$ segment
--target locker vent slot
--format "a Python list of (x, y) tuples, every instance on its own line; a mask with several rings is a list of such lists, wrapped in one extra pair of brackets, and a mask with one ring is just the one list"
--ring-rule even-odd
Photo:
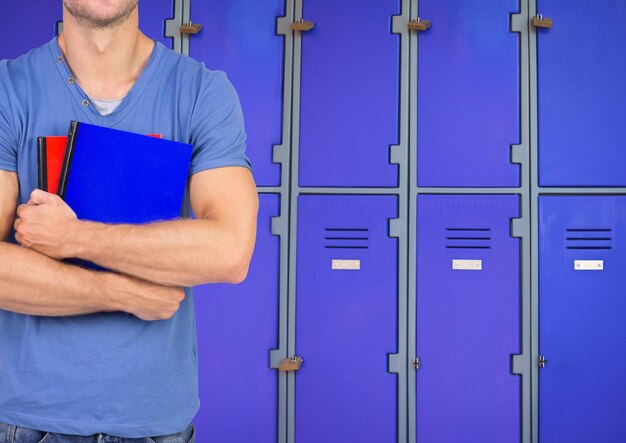
[(368, 249), (369, 247), (367, 243), (369, 240), (369, 228), (325, 228), (325, 243), (324, 247), (328, 249)]
[(491, 249), (491, 228), (446, 228), (445, 241), (446, 249), (465, 249), (474, 250)]
[(608, 228), (568, 228), (565, 235), (566, 243), (566, 249), (571, 250), (608, 250), (612, 249), (612, 229)]

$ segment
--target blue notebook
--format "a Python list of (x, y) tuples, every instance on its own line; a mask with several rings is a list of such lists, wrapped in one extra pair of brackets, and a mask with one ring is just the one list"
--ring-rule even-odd
[(138, 224), (175, 219), (180, 216), (190, 169), (193, 145), (72, 121), (70, 127), (58, 193), (75, 212), (79, 219), (108, 223), (121, 223)]

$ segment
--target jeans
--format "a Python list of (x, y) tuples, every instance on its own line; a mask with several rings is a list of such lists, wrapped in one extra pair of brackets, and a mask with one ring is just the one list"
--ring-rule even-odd
[(195, 428), (192, 423), (182, 432), (174, 434), (141, 438), (127, 438), (117, 437), (106, 434), (96, 434), (89, 436), (82, 436), (52, 433), (0, 423), (0, 443), (195, 443)]

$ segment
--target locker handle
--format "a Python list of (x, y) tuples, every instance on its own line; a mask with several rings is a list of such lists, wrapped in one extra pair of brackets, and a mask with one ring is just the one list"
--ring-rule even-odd
[(295, 371), (299, 370), (303, 361), (301, 357), (294, 356), (292, 357), (283, 359), (280, 364), (278, 370), (286, 372)]
[(300, 19), (295, 22), (291, 24), (291, 29), (294, 31), (299, 31), (304, 32), (309, 31), (314, 28), (315, 24), (314, 22), (310, 21), (306, 21), (302, 19)]
[(552, 19), (550, 18), (544, 18), (542, 14), (538, 14), (532, 19), (532, 23), (535, 27), (542, 28), (552, 28)]
[(408, 23), (408, 29), (411, 30), (420, 31), (424, 31), (431, 27), (431, 21), (429, 20), (424, 20), (419, 17), (417, 19), (413, 20)]
[(201, 30), (203, 26), (200, 24), (194, 24), (191, 22), (187, 22), (189, 23), (183, 24), (180, 28), (181, 35), (182, 34), (193, 35), (198, 34)]

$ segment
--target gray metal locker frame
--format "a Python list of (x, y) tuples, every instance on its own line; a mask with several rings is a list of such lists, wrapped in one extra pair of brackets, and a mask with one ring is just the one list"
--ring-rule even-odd
[[(416, 308), (416, 273), (411, 271), (417, 268), (417, 196), (421, 194), (439, 194), (443, 195), (466, 194), (484, 195), (493, 194), (506, 194), (519, 195), (521, 202), (520, 218), (511, 219), (511, 237), (521, 239), (520, 301), (521, 311), (520, 326), (521, 354), (512, 356), (511, 373), (521, 376), (522, 389), (521, 408), (522, 413), (520, 442), (531, 443), (531, 436), (529, 432), (531, 425), (531, 380), (530, 376), (531, 348), (531, 336), (529, 328), (531, 311), (531, 301), (530, 284), (531, 279), (530, 252), (530, 184), (528, 179), (530, 170), (530, 158), (528, 96), (529, 98), (528, 75), (529, 64), (528, 41), (529, 18), (527, 0), (520, 0), (518, 13), (510, 16), (511, 32), (520, 33), (520, 144), (511, 145), (511, 163), (520, 165), (520, 186), (504, 188), (453, 188), (417, 187), (417, 129), (418, 59), (419, 41), (418, 32), (411, 33), (410, 89), (410, 192), (409, 205), (410, 209), (409, 222), (409, 308), (408, 352), (410, 357), (407, 361), (409, 412), (408, 416), (409, 442), (416, 443), (416, 381), (417, 371), (413, 365), (413, 359), (420, 356), (412, 355), (416, 346), (416, 318), (412, 314)], [(411, 20), (419, 19), (419, 0), (411, 0)]]
[[(294, 34), (289, 25), (293, 22), (294, 9), (293, 0), (285, 0), (285, 16), (277, 19), (277, 35), (284, 35), (283, 109), (282, 130), (282, 141), (278, 141), (273, 147), (273, 163), (281, 164), (281, 185), (276, 187), (256, 187), (259, 194), (280, 194), (280, 216), (273, 218), (271, 223), (273, 235), (280, 237), (279, 322), (278, 327), (279, 335), (278, 339), (279, 347), (275, 350), (270, 350), (268, 361), (269, 367), (278, 370), (281, 361), (288, 356), (287, 348), (288, 340), (287, 331), (289, 267), (289, 241), (290, 163), (291, 144), (292, 100), (293, 55)], [(174, 0), (174, 17), (165, 21), (165, 36), (173, 39), (173, 50), (189, 56), (190, 47), (189, 40), (191, 36), (180, 33), (180, 28), (183, 24), (191, 22), (191, 0)], [(281, 443), (287, 442), (287, 373), (278, 372), (278, 383), (277, 440)]]
[[(400, 133), (399, 144), (390, 146), (390, 164), (399, 164), (399, 179), (397, 188), (366, 188), (300, 187), (299, 182), (299, 155), (301, 70), (302, 52), (302, 32), (292, 31), (294, 35), (292, 109), (290, 206), (289, 255), (289, 313), (288, 318), (289, 356), (296, 356), (295, 341), (296, 332), (295, 317), (296, 290), (297, 212), (298, 196), (306, 194), (388, 195), (398, 196), (398, 218), (389, 220), (389, 238), (398, 238), (398, 353), (389, 355), (388, 372), (398, 374), (398, 404), (397, 441), (403, 443), (407, 441), (407, 427), (406, 366), (402, 362), (407, 360), (407, 317), (408, 202), (408, 187), (409, 181), (408, 158), (408, 136), (409, 102), (408, 96), (409, 36), (408, 24), (409, 18), (409, 0), (402, 0), (402, 14), (390, 17), (393, 34), (399, 34), (401, 51), (400, 64)], [(291, 372), (288, 376), (288, 396), (287, 443), (295, 443), (295, 374)], [(287, 0), (294, 4), (294, 14), (289, 24), (306, 19), (303, 14), (303, 0)]]
[[(528, 42), (530, 56), (529, 61), (530, 140), (531, 146), (531, 168), (530, 172), (532, 225), (531, 236), (532, 241), (531, 248), (532, 277), (531, 288), (532, 299), (531, 304), (531, 341), (532, 359), (531, 363), (532, 393), (532, 421), (531, 425), (532, 439), (534, 443), (539, 442), (539, 398), (539, 373), (540, 369), (538, 364), (539, 354), (539, 320), (538, 316), (539, 304), (539, 240), (538, 199), (540, 195), (626, 195), (626, 187), (545, 187), (539, 186), (538, 177), (538, 93), (537, 78), (538, 74), (537, 55), (537, 28), (530, 25), (530, 18), (535, 17), (542, 12), (537, 9), (537, 0), (528, 0), (529, 17), (527, 21), (529, 25)], [(554, 24), (558, 26), (558, 21)]]
[[(283, 140), (274, 150), (274, 162), (281, 165), (281, 187), (258, 187), (258, 192), (280, 194), (281, 215), (272, 221), (273, 234), (281, 237), (279, 349), (270, 353), (271, 368), (277, 368), (281, 360), (295, 354), (295, 279), (289, 277), (295, 270), (297, 215), (297, 197), (302, 194), (374, 194), (395, 195), (399, 197), (399, 218), (389, 221), (390, 236), (399, 239), (398, 311), (398, 353), (389, 357), (389, 371), (398, 374), (398, 442), (415, 442), (415, 370), (412, 363), (415, 346), (415, 302), (416, 230), (417, 226), (416, 201), (419, 194), (515, 194), (521, 197), (521, 218), (511, 220), (511, 235), (522, 241), (521, 298), (521, 326), (522, 354), (512, 357), (512, 372), (522, 377), (522, 443), (538, 441), (538, 294), (538, 195), (626, 195), (626, 187), (594, 188), (540, 187), (538, 183), (537, 92), (537, 33), (530, 20), (538, 14), (536, 0), (519, 0), (519, 13), (511, 15), (511, 31), (520, 33), (520, 89), (521, 123), (520, 144), (511, 146), (511, 163), (521, 164), (520, 187), (502, 188), (437, 188), (417, 187), (417, 171), (412, 162), (417, 153), (417, 69), (418, 33), (408, 31), (408, 22), (418, 18), (419, 0), (402, 0), (402, 15), (393, 17), (392, 30), (401, 36), (401, 80), (400, 145), (391, 146), (391, 163), (399, 165), (399, 184), (397, 188), (301, 188), (298, 183), (299, 106), (301, 49), (301, 32), (291, 30), (290, 25), (302, 17), (302, 0), (286, 0), (286, 15), (277, 19), (277, 32), (285, 37)], [(294, 374), (280, 373), (279, 381), (278, 442), (294, 443)], [(174, 39), (173, 49), (189, 55), (189, 36), (180, 34), (179, 26), (190, 21), (190, 0), (175, 0), (175, 17), (166, 21), (166, 36)]]

